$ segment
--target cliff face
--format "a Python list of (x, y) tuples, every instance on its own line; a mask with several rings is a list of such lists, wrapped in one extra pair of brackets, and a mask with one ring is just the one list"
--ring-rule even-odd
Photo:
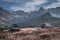
[(5, 31), (0, 33), (0, 40), (60, 40), (60, 28), (55, 27), (53, 28), (21, 28), (20, 31), (12, 32), (10, 31), (9, 33), (6, 29)]

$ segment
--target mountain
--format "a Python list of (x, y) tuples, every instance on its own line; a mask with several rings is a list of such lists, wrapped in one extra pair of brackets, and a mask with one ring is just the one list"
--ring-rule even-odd
[(38, 11), (36, 11), (30, 12), (31, 17), (33, 18), (34, 17), (41, 16), (47, 12), (42, 6)]
[(29, 14), (23, 11), (18, 12), (20, 11), (9, 11), (5, 9), (4, 10), (1, 6), (0, 9), (0, 17), (1, 21), (0, 19), (1, 23), (7, 24), (5, 25), (10, 25), (19, 23), (24, 21), (29, 18)]
[(40, 19), (40, 22), (36, 24), (38, 24), (41, 23), (39, 24), (44, 23), (49, 23), (53, 25), (54, 26), (60, 26), (60, 18), (54, 17), (50, 14), (52, 13), (47, 12), (47, 13), (43, 15)]
[[(31, 16), (30, 19), (28, 21), (32, 21), (33, 20), (33, 21), (39, 18), (47, 12), (42, 6), (38, 11), (34, 11), (30, 13), (30, 16)], [(34, 20), (33, 19), (34, 19)]]
[(6, 17), (7, 19), (7, 14), (9, 17), (10, 13), (9, 11), (4, 9), (1, 7), (0, 8), (0, 24), (7, 25), (7, 22), (8, 24)]
[(51, 13), (48, 12), (46, 13), (42, 16), (35, 18), (32, 19), (28, 21), (21, 23), (21, 25), (20, 24), (18, 25), (22, 26), (20, 25), (25, 26), (36, 27), (41, 26), (42, 23), (49, 23), (53, 25), (54, 26), (60, 26), (60, 19), (52, 16)]
[[(36, 26), (37, 27), (37, 26), (40, 26), (42, 23), (49, 23), (55, 26), (60, 26), (60, 18), (57, 17), (55, 16), (53, 16), (56, 15), (56, 14), (59, 15), (60, 11), (59, 10), (60, 10), (60, 7), (50, 9), (46, 10), (42, 7), (38, 11), (34, 11), (29, 13), (19, 10), (18, 11), (8, 11), (8, 10), (2, 8), (2, 7), (0, 7), (0, 20), (2, 24), (5, 24), (6, 26), (10, 26), (14, 24), (18, 24), (19, 26), (31, 26), (32, 27), (32, 26)], [(53, 15), (53, 14), (55, 14)]]
[(40, 12), (38, 13), (44, 14), (48, 11), (42, 7), (38, 10)]
[(57, 8), (53, 8), (46, 10), (51, 13), (52, 13), (53, 16), (58, 17), (60, 18), (60, 7), (55, 7)]
[(38, 10), (40, 11), (36, 11), (30, 12), (29, 16), (30, 15), (29, 19), (28, 19), (24, 22), (18, 24), (21, 26), (29, 26), (32, 25), (30, 26), (36, 25), (34, 23), (38, 21), (41, 21), (39, 20), (41, 16), (45, 14), (47, 11), (42, 7)]

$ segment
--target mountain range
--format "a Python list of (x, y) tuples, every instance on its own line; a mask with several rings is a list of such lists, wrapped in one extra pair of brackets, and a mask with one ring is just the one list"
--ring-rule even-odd
[(53, 25), (54, 26), (60, 26), (60, 16), (59, 18), (60, 14), (60, 10), (59, 12), (60, 8), (60, 7), (48, 9), (45, 9), (42, 7), (37, 11), (30, 12), (30, 13), (19, 10), (17, 11), (9, 11), (1, 7), (0, 8), (0, 20), (1, 24), (4, 24), (6, 26), (10, 26), (14, 24), (16, 24), (22, 27), (23, 26), (33, 26), (34, 28), (34, 26), (38, 27), (39, 26), (43, 23), (49, 23)]

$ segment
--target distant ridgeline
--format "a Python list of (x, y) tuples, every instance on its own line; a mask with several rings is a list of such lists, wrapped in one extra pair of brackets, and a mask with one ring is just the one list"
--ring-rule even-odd
[(60, 17), (57, 16), (60, 15), (60, 7), (55, 8), (47, 9), (46, 10), (42, 7), (37, 11), (30, 12), (30, 13), (19, 10), (17, 11), (9, 11), (5, 9), (4, 10), (1, 6), (0, 9), (0, 27), (2, 25), (10, 27), (14, 25), (15, 24), (19, 26), (20, 27), (39, 27), (44, 23), (48, 23), (54, 26), (60, 26)]

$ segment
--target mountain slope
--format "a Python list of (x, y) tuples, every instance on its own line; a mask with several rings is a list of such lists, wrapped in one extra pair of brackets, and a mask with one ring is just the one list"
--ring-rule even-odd
[(38, 10), (40, 11), (35, 11), (30, 13), (29, 16), (30, 14), (29, 20), (28, 18), (25, 22), (19, 23), (20, 27), (21, 25), (24, 26), (34, 26), (35, 24), (34, 23), (38, 21), (40, 21), (40, 17), (46, 13), (47, 11), (42, 7)]
[[(8, 25), (17, 24), (20, 26), (39, 26), (43, 23), (48, 22), (46, 23), (50, 23), (55, 26), (60, 26), (60, 18), (56, 17), (55, 17), (51, 14), (55, 14), (55, 16), (57, 12), (59, 15), (60, 11), (59, 12), (60, 8), (59, 7), (55, 9), (49, 9), (47, 13), (47, 9), (46, 11), (42, 6), (38, 11), (36, 11), (29, 13), (19, 10), (17, 11), (9, 11), (4, 9), (0, 7), (0, 21), (4, 24)], [(56, 12), (55, 13), (55, 11), (56, 11)]]
[(29, 18), (29, 14), (23, 11), (22, 12), (20, 11), (15, 12), (6, 10), (1, 7), (0, 8), (0, 19), (1, 23), (3, 23), (9, 25), (16, 24), (24, 21)]
[(53, 8), (46, 10), (51, 13), (52, 13), (53, 16), (58, 17), (60, 18), (60, 7), (55, 7), (57, 8)]
[(47, 13), (40, 17), (35, 17), (37, 18), (32, 19), (29, 21), (28, 21), (21, 23), (20, 27), (21, 25), (26, 26), (39, 26), (43, 23), (49, 23), (53, 25), (54, 26), (60, 26), (60, 19), (52, 16), (48, 11)]
[(46, 23), (44, 22), (50, 23), (55, 26), (60, 26), (60, 19), (52, 16), (51, 14), (47, 12), (47, 13), (40, 18), (40, 22), (38, 23)]

